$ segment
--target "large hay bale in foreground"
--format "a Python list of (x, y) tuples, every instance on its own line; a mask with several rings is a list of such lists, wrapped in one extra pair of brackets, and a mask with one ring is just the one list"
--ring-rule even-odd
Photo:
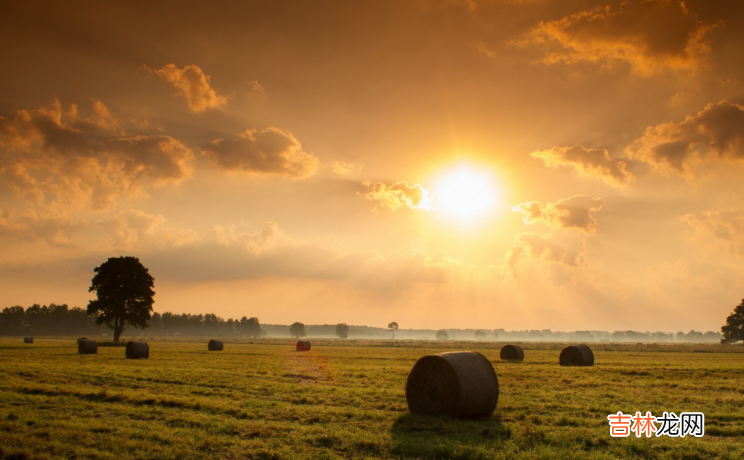
[(302, 340), (297, 342), (296, 347), (296, 351), (310, 351), (311, 347), (310, 341), (306, 340)]
[(508, 361), (523, 361), (524, 357), (524, 351), (520, 346), (508, 344), (501, 348), (500, 355), (500, 359)]
[(126, 359), (149, 359), (149, 347), (147, 343), (143, 342), (139, 342), (129, 341), (126, 346)]
[(208, 343), (208, 350), (211, 351), (223, 351), (223, 341), (211, 340)]
[(499, 386), (495, 371), (490, 361), (481, 354), (474, 352), (452, 352), (426, 356), (418, 360), (409, 374), (406, 385), (406, 396), (409, 409), (412, 414), (433, 415), (447, 415), (459, 418), (471, 418), (491, 415), (495, 409), (498, 400)]
[(97, 354), (98, 346), (96, 340), (88, 340), (84, 338), (78, 342), (78, 354)]
[(576, 345), (574, 346), (569, 346), (563, 349), (560, 354), (559, 361), (561, 366), (594, 366), (594, 356), (592, 351), (587, 345)]
[(77, 344), (79, 345), (81, 341), (86, 340), (88, 339), (85, 337), (79, 337), (77, 340)]
[(24, 343), (29, 344), (33, 344), (34, 342), (34, 341), (33, 337), (24, 337)]

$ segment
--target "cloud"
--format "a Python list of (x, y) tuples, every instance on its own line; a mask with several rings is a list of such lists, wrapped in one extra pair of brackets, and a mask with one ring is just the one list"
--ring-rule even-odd
[(720, 210), (718, 211), (705, 211), (702, 215), (688, 214), (681, 217), (681, 220), (689, 225), (693, 228), (694, 232), (692, 239), (696, 241), (707, 242), (725, 246), (731, 255), (744, 255), (744, 212), (736, 210)]
[(106, 236), (108, 241), (107, 247), (117, 250), (141, 250), (172, 247), (180, 247), (197, 241), (199, 237), (194, 231), (168, 221), (162, 214), (150, 214), (140, 210), (132, 210), (121, 211), (109, 218), (95, 221), (93, 227), (95, 231)]
[(587, 234), (595, 234), (597, 226), (597, 222), (592, 213), (600, 211), (605, 202), (600, 198), (594, 198), (584, 195), (577, 195), (572, 197), (560, 200), (555, 203), (527, 202), (514, 206), (512, 210), (523, 214), (523, 220), (527, 225), (539, 222), (554, 226), (566, 228), (575, 228)]
[(643, 136), (626, 148), (629, 157), (646, 162), (663, 172), (675, 172), (681, 176), (692, 177), (695, 164), (707, 158), (717, 158), (727, 160), (744, 160), (744, 105), (723, 101), (717, 104), (710, 104), (697, 114), (688, 116), (684, 121), (664, 123), (647, 128)]
[(366, 199), (377, 203), (376, 208), (386, 208), (394, 211), (402, 207), (407, 207), (415, 209), (422, 209), (427, 211), (433, 209), (432, 202), (428, 191), (419, 184), (409, 186), (407, 182), (404, 181), (388, 186), (381, 182), (369, 183), (371, 182), (362, 182), (367, 191), (357, 193)]
[(208, 157), (211, 161), (224, 170), (281, 175), (292, 178), (303, 178), (313, 174), (318, 170), (319, 160), (313, 154), (302, 151), (300, 142), (291, 134), (274, 127), (270, 127), (261, 131), (253, 130), (247, 130), (234, 139), (220, 139), (214, 140), (200, 148), (203, 154)]
[(191, 175), (190, 161), (194, 155), (179, 141), (167, 135), (127, 135), (102, 102), (94, 101), (94, 118), (81, 118), (75, 105), (63, 113), (60, 102), (55, 100), (50, 107), (36, 110), (19, 110), (14, 118), (0, 117), (0, 187), (9, 188), (16, 196), (29, 199), (39, 204), (51, 204), (61, 208), (90, 200), (93, 208), (101, 209), (110, 205), (116, 195), (142, 193), (142, 186), (177, 182)]
[(580, 145), (569, 147), (555, 147), (551, 149), (533, 152), (529, 155), (543, 160), (548, 167), (571, 166), (582, 174), (600, 178), (611, 185), (620, 186), (626, 185), (633, 179), (633, 175), (626, 170), (627, 162), (623, 160), (611, 158), (607, 149), (598, 149), (586, 148)]
[(555, 20), (540, 23), (532, 29), (520, 44), (527, 46), (531, 45), (540, 49), (543, 63), (553, 64), (560, 63), (573, 64), (584, 61), (609, 67), (622, 62), (629, 64), (632, 71), (640, 75), (649, 76), (663, 69), (697, 69), (708, 52), (707, 36), (714, 26), (703, 23), (687, 9), (682, 0), (659, 0), (655, 1), (629, 0), (621, 3), (618, 7), (600, 6), (586, 10)]
[(347, 176), (351, 174), (354, 170), (360, 169), (360, 167), (351, 162), (335, 161), (329, 166), (330, 171), (334, 174), (341, 176)]
[(226, 98), (218, 94), (210, 84), (210, 77), (204, 74), (200, 67), (193, 65), (188, 65), (181, 69), (172, 63), (153, 71), (153, 72), (173, 85), (187, 101), (190, 109), (194, 112), (200, 112), (210, 109), (220, 107), (226, 103)]
[(264, 223), (261, 231), (252, 233), (245, 230), (246, 225), (242, 223), (237, 225), (233, 224), (225, 226), (219, 225), (215, 225), (213, 230), (215, 240), (222, 246), (228, 247), (235, 245), (247, 249), (250, 253), (257, 254), (272, 247), (277, 240), (282, 236), (282, 232), (280, 231), (276, 222), (269, 221)]
[(69, 221), (63, 218), (49, 217), (40, 217), (32, 212), (19, 213), (0, 209), (0, 241), (7, 244), (32, 243), (39, 241), (45, 242), (51, 246), (64, 247), (72, 246), (71, 238), (74, 232), (81, 228), (81, 223)]
[(564, 232), (554, 232), (547, 236), (543, 236), (533, 233), (521, 233), (515, 236), (512, 247), (507, 252), (503, 261), (511, 267), (525, 259), (541, 259), (545, 261), (575, 267), (583, 265), (585, 240), (574, 233)]

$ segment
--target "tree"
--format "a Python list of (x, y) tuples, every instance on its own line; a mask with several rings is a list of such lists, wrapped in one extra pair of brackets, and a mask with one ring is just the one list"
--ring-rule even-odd
[(336, 325), (336, 334), (339, 338), (344, 339), (348, 338), (348, 332), (349, 328), (347, 324), (343, 323), (341, 323)]
[(439, 340), (448, 340), (449, 338), (449, 336), (447, 332), (443, 330), (441, 330), (436, 333), (436, 339)]
[(486, 333), (482, 331), (478, 330), (477, 329), (474, 333), (474, 338), (477, 340), (485, 340), (486, 338)]
[(399, 327), (397, 322), (391, 322), (390, 324), (389, 322), (388, 328), (392, 334), (392, 337), (394, 340), (395, 336), (395, 331), (397, 331)]
[(111, 258), (93, 270), (96, 274), (93, 279), (89, 292), (95, 292), (98, 300), (91, 300), (87, 307), (87, 314), (92, 315), (97, 315), (96, 324), (100, 325), (105, 322), (114, 332), (114, 341), (118, 342), (126, 324), (144, 329), (150, 320), (154, 302), (154, 279), (140, 262), (137, 257), (123, 257)]
[(290, 327), (289, 331), (291, 336), (298, 338), (307, 336), (306, 335), (306, 333), (304, 324), (299, 322), (294, 322)]
[(721, 344), (727, 344), (734, 343), (741, 340), (744, 341), (744, 298), (738, 306), (736, 306), (732, 314), (727, 317), (726, 324), (721, 329), (723, 336), (721, 340)]
[(240, 321), (240, 325), (242, 333), (250, 337), (260, 337), (262, 330), (258, 318), (255, 317), (247, 318), (243, 316)]

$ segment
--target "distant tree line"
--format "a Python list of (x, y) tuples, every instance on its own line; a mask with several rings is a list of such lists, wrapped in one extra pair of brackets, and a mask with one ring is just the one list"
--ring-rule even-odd
[[(71, 336), (100, 335), (108, 330), (96, 324), (97, 315), (88, 315), (85, 309), (65, 305), (50, 304), (49, 306), (35, 304), (27, 308), (16, 306), (4, 308), (0, 314), (0, 336), (47, 335), (67, 335)], [(258, 318), (225, 319), (213, 314), (177, 314), (167, 312), (153, 314), (149, 322), (149, 327), (142, 332), (146, 335), (157, 336), (208, 336), (231, 337), (260, 337), (263, 333)]]

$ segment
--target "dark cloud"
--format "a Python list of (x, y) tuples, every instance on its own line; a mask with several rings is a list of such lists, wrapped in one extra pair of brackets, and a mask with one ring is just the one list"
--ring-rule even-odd
[(627, 164), (625, 160), (611, 158), (607, 149), (598, 149), (586, 148), (580, 145), (569, 147), (557, 147), (547, 150), (532, 152), (530, 156), (542, 159), (547, 167), (572, 166), (582, 174), (600, 178), (613, 185), (622, 186), (626, 185), (633, 179), (633, 175), (626, 170)]
[(270, 127), (260, 131), (254, 130), (247, 130), (236, 138), (230, 139), (217, 139), (201, 147), (202, 152), (214, 163), (224, 170), (269, 174), (275, 174), (292, 178), (303, 178), (313, 174), (318, 170), (319, 161), (313, 154), (303, 151), (300, 142), (291, 134), (274, 127)]
[(600, 211), (606, 201), (600, 198), (594, 198), (584, 195), (577, 195), (572, 197), (560, 200), (555, 203), (527, 202), (516, 205), (512, 209), (523, 214), (524, 223), (529, 224), (539, 222), (563, 228), (575, 228), (587, 234), (594, 234), (598, 225), (592, 213)]
[(116, 195), (142, 192), (141, 186), (177, 182), (191, 175), (189, 162), (193, 156), (190, 150), (179, 141), (167, 135), (128, 135), (120, 128), (103, 103), (94, 100), (94, 118), (81, 118), (75, 105), (63, 113), (60, 102), (56, 101), (49, 108), (34, 110), (21, 110), (12, 118), (0, 116), (0, 174), (6, 187), (10, 188), (17, 196), (30, 198), (40, 204), (52, 202), (59, 204), (77, 205), (84, 201), (90, 201), (93, 207), (99, 209), (109, 206)]
[(629, 157), (649, 163), (658, 170), (675, 172), (683, 176), (691, 176), (694, 172), (694, 164), (707, 158), (716, 158), (730, 160), (744, 160), (744, 106), (728, 101), (723, 101), (717, 104), (710, 104), (697, 114), (688, 116), (684, 121), (665, 123), (648, 127), (643, 136), (626, 148)]
[(654, 1), (628, 0), (615, 7), (608, 5), (591, 8), (554, 20), (542, 22), (531, 30), (521, 44), (538, 47), (542, 54), (542, 61), (546, 63), (574, 63), (586, 61), (609, 67), (620, 62), (628, 63), (634, 72), (644, 75), (651, 75), (664, 68), (681, 69), (697, 69), (708, 52), (707, 38), (714, 25), (701, 22), (686, 6), (682, 0), (658, 0)]

